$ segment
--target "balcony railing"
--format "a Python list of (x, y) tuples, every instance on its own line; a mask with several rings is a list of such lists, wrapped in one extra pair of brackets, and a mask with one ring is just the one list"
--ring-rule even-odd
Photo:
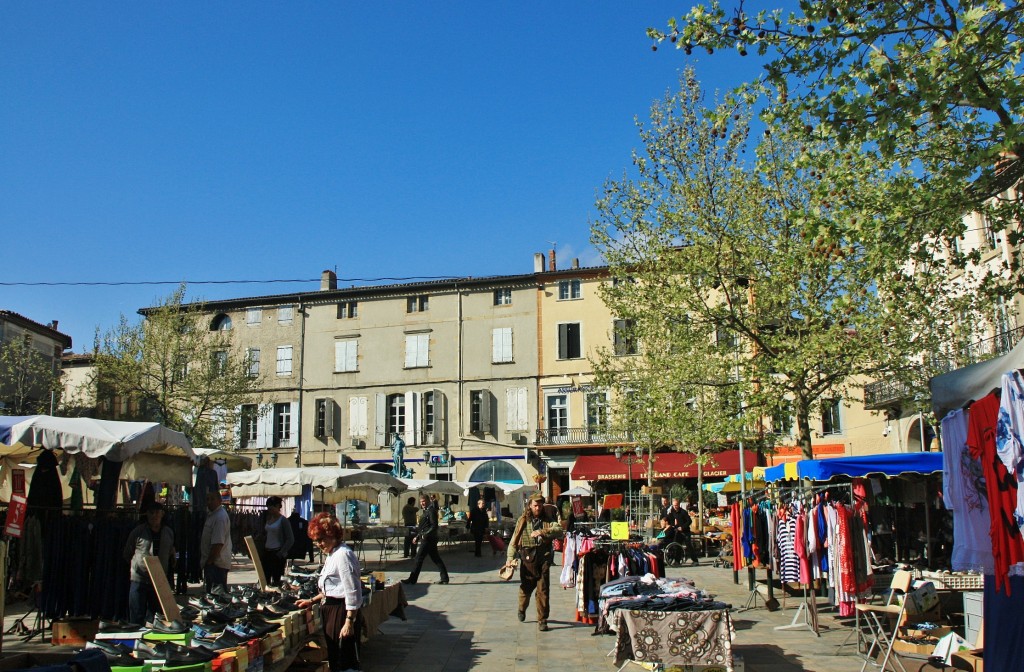
[[(974, 342), (963, 349), (955, 361), (950, 359), (933, 359), (930, 363), (929, 369), (935, 375), (951, 371), (955, 369), (1005, 354), (1011, 350), (1024, 336), (1024, 325), (1014, 329), (1002, 332), (992, 337)], [(896, 405), (912, 396), (913, 392), (909, 385), (892, 377), (870, 383), (865, 386), (864, 404), (867, 409), (874, 410)]]
[(632, 434), (628, 432), (619, 432), (601, 428), (582, 427), (576, 428), (567, 428), (538, 429), (536, 433), (536, 445), (602, 444), (609, 444), (628, 443), (633, 441)]

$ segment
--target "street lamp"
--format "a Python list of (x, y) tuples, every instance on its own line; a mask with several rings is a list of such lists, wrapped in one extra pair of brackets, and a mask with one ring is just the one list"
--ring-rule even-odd
[(642, 460), (643, 453), (643, 449), (640, 445), (636, 445), (633, 451), (624, 451), (620, 445), (616, 447), (614, 453), (617, 460), (627, 465), (628, 483), (628, 495), (629, 515), (626, 522), (630, 524), (633, 514), (632, 505), (632, 465)]

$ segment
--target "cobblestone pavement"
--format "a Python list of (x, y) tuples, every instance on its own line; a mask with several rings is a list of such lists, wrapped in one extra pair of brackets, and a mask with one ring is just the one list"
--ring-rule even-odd
[[(492, 556), (488, 548), (482, 558), (474, 557), (469, 544), (442, 547), (442, 554), (452, 577), (450, 585), (437, 585), (438, 574), (428, 558), (418, 584), (404, 587), (409, 604), (406, 621), (391, 617), (362, 649), (363, 669), (367, 672), (457, 672), (470, 669), (527, 672), (546, 670), (617, 670), (609, 653), (615, 641), (611, 636), (593, 634), (593, 626), (575, 622), (573, 608), (574, 593), (557, 586), (557, 566), (552, 572), (550, 632), (538, 632), (533, 604), (523, 624), (516, 618), (517, 580), (502, 582), (496, 572), (504, 558)], [(803, 628), (776, 631), (775, 627), (803, 622), (798, 599), (790, 596), (780, 611), (768, 612), (759, 598), (752, 609), (742, 610), (750, 595), (745, 582), (734, 584), (732, 570), (712, 567), (708, 560), (697, 566), (669, 570), (670, 577), (687, 577), (732, 606), (735, 629), (734, 651), (743, 658), (745, 672), (843, 672), (860, 670), (862, 661), (852, 644), (840, 647), (853, 627), (849, 620), (838, 621), (825, 612), (820, 615), (821, 636)], [(378, 553), (367, 544), (364, 568), (386, 570), (388, 579), (396, 581), (408, 575), (412, 561), (393, 557), (381, 564)], [(61, 650), (35, 638), (27, 643), (12, 635), (4, 635), (3, 652)], [(247, 560), (236, 555), (236, 567), (230, 574), (230, 583), (255, 583), (255, 573)], [(25, 605), (8, 605), (4, 631), (25, 611)], [(936, 669), (916, 660), (904, 660), (908, 672)], [(643, 669), (638, 666), (627, 665), (623, 672)]]

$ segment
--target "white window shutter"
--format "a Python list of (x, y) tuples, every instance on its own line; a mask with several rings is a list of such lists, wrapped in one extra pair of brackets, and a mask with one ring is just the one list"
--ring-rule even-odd
[(516, 431), (518, 428), (518, 390), (515, 388), (508, 388), (506, 391), (506, 403), (505, 407), (506, 423), (506, 431)]
[(366, 415), (367, 407), (367, 397), (349, 397), (349, 435), (353, 438), (363, 437), (367, 436), (367, 419)]
[(290, 435), (288, 445), (290, 447), (296, 447), (298, 444), (299, 428), (300, 424), (299, 411), (299, 403), (293, 400), (290, 404)]
[(273, 437), (273, 404), (261, 404), (258, 410), (259, 416), (257, 420), (257, 435), (256, 448), (267, 448), (272, 445)]
[(502, 339), (501, 335), (502, 329), (498, 328), (492, 329), (492, 362), (501, 362), (502, 348)]
[(375, 396), (375, 432), (374, 437), (376, 446), (385, 446), (387, 433), (386, 428), (386, 422), (387, 418), (386, 411), (386, 395), (378, 392)]
[(529, 422), (528, 403), (529, 397), (527, 388), (517, 388), (517, 412), (518, 426), (515, 428), (520, 431), (529, 431)]
[(445, 397), (443, 392), (439, 389), (434, 388), (433, 393), (434, 417), (434, 432), (433, 436), (435, 445), (444, 445), (445, 441), (445, 424), (446, 420), (445, 407)]
[(358, 340), (353, 339), (346, 342), (347, 346), (346, 350), (345, 371), (358, 371)]
[(334, 371), (337, 372), (344, 371), (346, 352), (346, 341), (335, 341), (335, 356)]
[(429, 365), (429, 334), (418, 334), (417, 361), (417, 366), (421, 366), (424, 367)]
[(412, 368), (416, 366), (417, 356), (417, 339), (415, 334), (406, 335), (405, 368)]
[(406, 423), (403, 439), (407, 446), (411, 446), (420, 445), (419, 417), (421, 417), (419, 411), (419, 393), (408, 391), (404, 393), (405, 401)]
[(334, 438), (335, 401), (331, 398), (329, 398), (324, 400), (325, 407), (324, 411), (325, 415), (325, 437)]
[(480, 420), (481, 428), (484, 433), (492, 433), (491, 417), (490, 413), (491, 409), (491, 398), (492, 396), (489, 390), (481, 390), (481, 399)]

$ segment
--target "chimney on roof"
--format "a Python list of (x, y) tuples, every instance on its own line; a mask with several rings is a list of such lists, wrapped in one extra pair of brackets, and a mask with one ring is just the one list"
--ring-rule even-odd
[(322, 272), (320, 290), (322, 291), (337, 290), (337, 276), (332, 270), (325, 270)]
[(534, 253), (534, 273), (541, 273), (544, 271), (545, 261), (545, 255), (542, 253)]
[(58, 320), (52, 320), (47, 326), (51, 329), (55, 331), (58, 331)]
[(556, 252), (554, 248), (552, 248), (549, 253), (550, 254), (549, 261), (549, 269), (552, 273), (557, 270), (556, 263)]
[(579, 267), (579, 259), (577, 258), (573, 258), (571, 264), (571, 268), (574, 269), (578, 269)]

